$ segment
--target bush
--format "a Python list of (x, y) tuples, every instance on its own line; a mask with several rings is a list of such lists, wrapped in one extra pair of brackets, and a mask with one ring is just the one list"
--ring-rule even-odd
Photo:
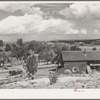
[(97, 48), (95, 47), (91, 50), (97, 50)]

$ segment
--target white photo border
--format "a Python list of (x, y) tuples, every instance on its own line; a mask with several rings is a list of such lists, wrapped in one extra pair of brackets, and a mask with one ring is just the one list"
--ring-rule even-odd
[[(75, 92), (74, 89), (0, 89), (0, 99), (100, 99), (100, 89), (78, 89), (82, 91), (80, 92)], [(0, 1), (0, 3), (93, 3), (97, 2), (95, 3), (100, 3), (100, 1)]]

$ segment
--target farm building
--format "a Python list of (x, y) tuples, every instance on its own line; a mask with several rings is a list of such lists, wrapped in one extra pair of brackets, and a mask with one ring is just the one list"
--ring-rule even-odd
[(63, 72), (67, 69), (71, 71), (73, 73), (81, 73), (86, 72), (87, 65), (89, 65), (91, 69), (91, 70), (95, 71), (93, 70), (100, 71), (100, 51), (83, 51), (85, 52), (81, 51), (62, 51), (57, 58), (58, 69), (57, 67), (58, 71), (58, 73)]

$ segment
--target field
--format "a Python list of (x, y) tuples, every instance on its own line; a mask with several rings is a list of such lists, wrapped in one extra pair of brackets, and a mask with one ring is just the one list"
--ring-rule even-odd
[(95, 49), (100, 50), (100, 45), (90, 45), (86, 46), (80, 46), (81, 50), (85, 50), (84, 49), (88, 50), (92, 50), (93, 48), (97, 48)]

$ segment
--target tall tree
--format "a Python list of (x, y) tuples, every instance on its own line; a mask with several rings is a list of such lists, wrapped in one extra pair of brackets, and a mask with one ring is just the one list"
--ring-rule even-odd
[(3, 46), (3, 42), (4, 41), (0, 40), (0, 46)]
[(23, 42), (23, 39), (21, 38), (19, 39), (17, 39), (17, 44), (20, 46), (22, 46)]
[(43, 58), (45, 61), (46, 59), (47, 65), (50, 60), (51, 62), (54, 56), (54, 52), (53, 54), (52, 49), (51, 51), (49, 46), (47, 46), (45, 50), (43, 52)]
[(94, 51), (98, 49), (95, 47), (92, 48), (93, 52)]
[(5, 50), (6, 52), (11, 51), (11, 46), (8, 44), (7, 43)]

